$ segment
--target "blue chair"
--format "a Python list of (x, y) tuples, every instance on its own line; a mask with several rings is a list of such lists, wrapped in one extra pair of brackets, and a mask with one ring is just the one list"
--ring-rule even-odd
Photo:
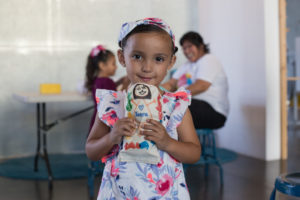
[[(199, 138), (201, 145), (202, 151), (200, 160), (197, 163), (193, 164), (192, 165), (204, 165), (205, 169), (205, 177), (209, 176), (208, 175), (208, 173), (209, 165), (213, 164), (218, 166), (219, 168), (220, 180), (220, 184), (223, 185), (223, 169), (221, 164), (217, 156), (216, 146), (215, 141), (214, 133), (212, 129), (196, 129), (196, 132)], [(186, 167), (184, 168), (191, 166), (191, 165), (183, 165)]]
[[(271, 194), (270, 199), (271, 200), (279, 199), (284, 200), (284, 199), (289, 200), (300, 200), (300, 172), (294, 172), (296, 173), (283, 174), (277, 177), (275, 181), (275, 186)], [(278, 191), (277, 195), (276, 196), (276, 191)]]
[(92, 199), (94, 198), (94, 184), (95, 176), (101, 175), (103, 173), (104, 165), (101, 161), (89, 161), (88, 170), (88, 186), (89, 198)]

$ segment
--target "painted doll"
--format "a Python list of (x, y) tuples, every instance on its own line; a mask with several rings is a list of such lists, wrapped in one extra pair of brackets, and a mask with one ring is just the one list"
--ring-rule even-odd
[(133, 136), (129, 137), (124, 137), (121, 151), (119, 156), (121, 161), (150, 163), (151, 164), (157, 164), (160, 159), (158, 150), (154, 142), (147, 140), (139, 133), (143, 124), (146, 123), (146, 119), (153, 119), (161, 122), (162, 118), (162, 111), (161, 96), (157, 87), (150, 85), (142, 83), (136, 83), (129, 88), (127, 94), (127, 98), (124, 105), (126, 110), (125, 115), (131, 118), (134, 118), (138, 124)]

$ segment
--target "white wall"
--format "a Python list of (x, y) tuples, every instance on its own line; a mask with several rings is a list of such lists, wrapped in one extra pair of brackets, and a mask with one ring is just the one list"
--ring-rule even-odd
[(274, 159), (278, 159), (280, 150), (279, 145), (280, 126), (279, 115), (279, 74), (278, 51), (278, 9), (275, 5), (277, 1), (246, 0), (242, 1), (236, 0), (219, 1), (215, 0), (199, 0), (199, 31), (203, 36), (206, 42), (210, 44), (211, 50), (222, 62), (229, 79), (229, 96), (231, 107), (230, 112), (226, 126), (218, 131), (218, 141), (220, 146), (231, 149), (235, 151), (246, 155), (268, 160)]
[[(279, 158), (279, 84), (277, 8), (277, 1), (269, 0), (229, 0), (225, 1), (209, 0), (143, 0), (143, 4), (138, 0), (119, 1), (115, 0), (31, 0), (25, 1), (12, 0), (8, 1), (0, 1), (0, 139), (0, 158), (32, 154), (36, 147), (36, 131), (35, 106), (18, 102), (11, 97), (12, 93), (22, 91), (38, 91), (39, 84), (45, 82), (61, 82), (63, 90), (75, 90), (78, 81), (83, 79), (85, 61), (90, 48), (96, 44), (101, 43), (113, 50), (118, 50), (116, 41), (121, 24), (125, 21), (154, 16), (163, 18), (171, 25), (178, 40), (182, 34), (189, 30), (199, 31), (210, 45), (213, 53), (221, 60), (229, 77), (231, 109), (228, 121), (225, 127), (217, 134), (220, 145), (246, 155), (268, 160)], [(49, 135), (49, 152), (63, 152), (82, 151), (83, 149), (91, 113), (86, 113), (54, 128)], [(48, 119), (51, 120), (87, 106), (85, 103), (53, 103), (48, 105), (49, 112)], [(176, 67), (181, 65), (186, 60), (179, 50)], [(125, 72), (120, 68), (115, 78), (120, 76)]]
[[(39, 83), (52, 82), (61, 83), (63, 91), (75, 90), (78, 81), (83, 79), (86, 58), (92, 46), (100, 43), (115, 51), (117, 50), (117, 40), (121, 24), (129, 20), (135, 20), (146, 17), (160, 17), (166, 20), (173, 29), (177, 39), (188, 30), (198, 30), (198, 23), (197, 0), (186, 1), (182, 0), (143, 0), (142, 4), (140, 0), (119, 1), (115, 0), (70, 0), (66, 1), (58, 0), (31, 0), (25, 1), (11, 0), (9, 1), (0, 1), (0, 114), (0, 158), (5, 157), (33, 154), (36, 147), (36, 130), (35, 105), (21, 103), (12, 98), (12, 93), (21, 91), (38, 92)], [(83, 150), (91, 113), (90, 111), (54, 128), (49, 134), (49, 152), (70, 152)], [(63, 116), (86, 106), (86, 103), (53, 103), (48, 105), (48, 118), (50, 122), (57, 117)], [(183, 54), (179, 51), (177, 66), (184, 62)], [(124, 70), (120, 68), (117, 73), (116, 78), (124, 74)]]

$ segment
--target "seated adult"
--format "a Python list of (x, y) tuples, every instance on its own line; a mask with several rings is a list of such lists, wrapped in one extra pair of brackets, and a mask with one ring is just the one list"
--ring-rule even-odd
[(162, 85), (166, 89), (170, 91), (174, 91), (179, 87), (184, 87), (190, 91), (192, 95), (192, 101), (189, 108), (191, 112), (196, 130), (205, 128), (216, 129), (224, 126), (229, 111), (228, 90), (228, 84), (226, 75), (221, 64), (216, 57), (211, 54), (207, 44), (205, 44), (201, 35), (195, 32), (189, 32), (184, 34), (180, 40), (180, 44), (183, 50), (184, 54), (189, 61), (177, 69), (170, 80)]

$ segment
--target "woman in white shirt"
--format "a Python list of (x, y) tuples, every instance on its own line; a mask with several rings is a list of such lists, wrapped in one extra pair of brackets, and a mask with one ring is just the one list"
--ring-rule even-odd
[(227, 77), (220, 62), (211, 54), (207, 44), (205, 44), (201, 35), (195, 32), (189, 32), (184, 34), (180, 40), (180, 45), (182, 46), (184, 54), (189, 61), (178, 69), (177, 69), (170, 80), (162, 85), (166, 89), (170, 91), (174, 91), (179, 87), (184, 87), (190, 91), (192, 95), (192, 101), (189, 108), (193, 118), (194, 124), (197, 129), (207, 128), (216, 129), (224, 126), (229, 111), (228, 90), (228, 86)]

